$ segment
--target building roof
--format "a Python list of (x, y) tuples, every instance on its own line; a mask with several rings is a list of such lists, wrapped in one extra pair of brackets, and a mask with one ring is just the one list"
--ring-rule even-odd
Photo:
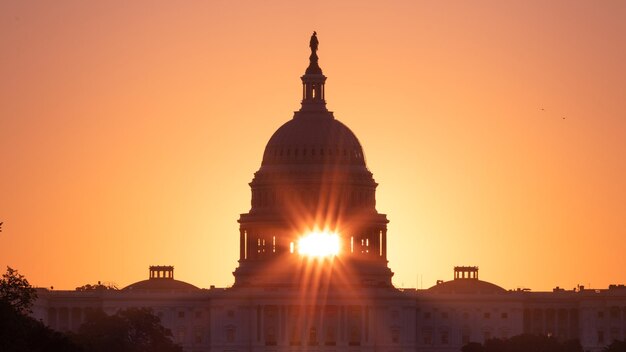
[(191, 284), (178, 280), (166, 278), (152, 278), (150, 279), (144, 280), (136, 282), (125, 287), (123, 290), (188, 290), (199, 290), (199, 288)]
[(166, 266), (158, 265), (149, 267), (149, 279), (136, 282), (122, 289), (127, 291), (132, 290), (182, 290), (186, 291), (191, 290), (196, 290), (200, 289), (191, 284), (174, 279), (174, 266)]
[(329, 111), (316, 111), (315, 112), (297, 113), (294, 118), (282, 125), (272, 136), (266, 146), (261, 167), (271, 165), (336, 164), (343, 164), (365, 166), (365, 160), (360, 142), (351, 130), (342, 123), (334, 118)]
[(476, 279), (457, 279), (439, 283), (429, 288), (428, 291), (436, 293), (465, 294), (486, 294), (503, 293), (507, 291), (503, 288), (492, 283)]

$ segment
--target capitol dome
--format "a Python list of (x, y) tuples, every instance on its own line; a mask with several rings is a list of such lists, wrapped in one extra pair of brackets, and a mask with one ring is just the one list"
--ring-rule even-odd
[(262, 166), (275, 165), (306, 164), (340, 164), (365, 166), (365, 160), (360, 142), (351, 130), (342, 123), (334, 118), (331, 112), (325, 111), (318, 112), (296, 113), (295, 117), (281, 126), (270, 139), (264, 151)]
[[(319, 66), (317, 54), (318, 42), (315, 32), (310, 41), (311, 54), (308, 67), (302, 77), (302, 95), (301, 108), (271, 136), (264, 151), (261, 166), (249, 184), (251, 189), (250, 211), (240, 215), (240, 254), (239, 265), (235, 271), (235, 287), (258, 286), (284, 286), (297, 285), (302, 282), (302, 264), (306, 259), (300, 250), (305, 246), (301, 240), (311, 235), (330, 234), (335, 236), (335, 268), (341, 267), (343, 271), (338, 275), (330, 265), (323, 270), (328, 277), (341, 277), (342, 284), (390, 287), (393, 274), (387, 266), (387, 215), (377, 213), (375, 195), (377, 185), (371, 172), (367, 169), (362, 147), (356, 135), (326, 108), (325, 91), (326, 77)], [(322, 236), (311, 242), (311, 246), (321, 246)]]

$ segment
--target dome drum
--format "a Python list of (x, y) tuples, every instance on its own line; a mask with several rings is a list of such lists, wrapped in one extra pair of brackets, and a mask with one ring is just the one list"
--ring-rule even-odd
[[(270, 275), (265, 278), (272, 277), (279, 281), (272, 281), (271, 284), (290, 285), (297, 284), (299, 276), (293, 276), (289, 271), (302, 265), (303, 257), (299, 255), (297, 246), (300, 236), (310, 230), (303, 226), (298, 227), (296, 224), (286, 225), (284, 221), (291, 218), (279, 219), (270, 217), (261, 219), (255, 215), (243, 214), (240, 220), (240, 252), (239, 267), (235, 273), (236, 277), (245, 276), (255, 276), (254, 281), (262, 285), (264, 281), (254, 275), (283, 268), (287, 271), (280, 275)], [(383, 279), (375, 280), (379, 286), (381, 280), (390, 285), (390, 278), (392, 274), (387, 267), (386, 229), (387, 221), (386, 216), (382, 214), (368, 214), (341, 225), (330, 224), (331, 227), (336, 228), (340, 238), (340, 253), (332, 262), (339, 262), (352, 272), (365, 273), (369, 272), (371, 268), (383, 267), (385, 274)], [(353, 279), (360, 282), (359, 274)], [(243, 282), (237, 281), (235, 286), (240, 286)]]
[[(368, 208), (374, 211), (376, 203), (375, 198), (375, 191), (374, 187), (367, 187), (359, 186), (345, 187), (339, 186), (332, 190), (328, 191), (321, 185), (317, 184), (305, 184), (303, 185), (293, 184), (276, 187), (268, 186), (258, 187), (252, 188), (251, 207), (251, 213), (276, 209), (292, 208), (294, 207), (301, 208), (303, 212), (309, 212), (316, 213), (325, 208), (332, 207), (341, 212), (360, 212)], [(331, 199), (326, 195), (331, 192)]]

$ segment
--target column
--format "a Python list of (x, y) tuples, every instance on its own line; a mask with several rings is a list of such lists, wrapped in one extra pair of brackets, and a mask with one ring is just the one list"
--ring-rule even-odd
[(245, 258), (245, 239), (244, 230), (240, 230), (240, 260), (244, 260)]

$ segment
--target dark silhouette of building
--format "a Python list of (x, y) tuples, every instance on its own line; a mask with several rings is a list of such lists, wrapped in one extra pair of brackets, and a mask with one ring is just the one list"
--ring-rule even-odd
[(318, 63), (316, 34), (311, 38), (311, 50), (310, 62), (302, 78), (302, 100), (300, 110), (273, 134), (266, 146), (261, 165), (250, 184), (252, 191), (251, 210), (240, 217), (240, 251), (239, 266), (235, 272), (235, 287), (248, 286), (281, 286), (298, 285), (305, 276), (301, 270), (308, 270), (296, 250), (298, 240), (302, 235), (315, 229), (326, 229), (338, 234), (342, 251), (341, 256), (336, 256), (332, 266), (322, 261), (318, 268), (328, 277), (332, 276), (331, 268), (345, 273), (340, 280), (338, 275), (333, 276), (333, 283), (382, 286), (391, 287), (392, 272), (387, 266), (387, 217), (376, 211), (375, 192), (377, 185), (366, 166), (363, 150), (356, 136), (326, 108), (325, 93), (325, 78)]
[[(453, 280), (441, 281), (427, 290), (397, 289), (391, 285), (392, 272), (387, 265), (387, 217), (376, 210), (375, 192), (377, 185), (366, 165), (362, 147), (355, 135), (326, 108), (325, 86), (326, 80), (319, 65), (317, 53), (319, 42), (315, 32), (310, 41), (311, 55), (302, 82), (302, 102), (300, 110), (273, 134), (266, 146), (261, 165), (250, 184), (252, 192), (251, 209), (240, 217), (240, 249), (233, 287), (202, 289), (174, 279), (173, 266), (151, 266), (149, 278), (122, 289), (87, 289), (64, 291), (41, 289), (33, 314), (57, 330), (77, 330), (89, 310), (101, 309), (110, 314), (128, 307), (151, 307), (187, 351), (372, 351), (459, 351), (462, 345), (472, 341), (480, 342), (493, 337), (505, 338), (523, 333), (545, 334), (562, 339), (580, 339), (585, 350), (598, 351), (613, 340), (626, 338), (626, 289), (621, 285), (602, 290), (591, 290), (580, 287), (573, 290), (556, 289), (552, 292), (531, 292), (527, 290), (507, 290), (478, 278), (478, 266), (455, 266)], [(326, 257), (309, 256), (326, 247), (333, 247)], [(305, 251), (312, 244), (314, 251)]]

